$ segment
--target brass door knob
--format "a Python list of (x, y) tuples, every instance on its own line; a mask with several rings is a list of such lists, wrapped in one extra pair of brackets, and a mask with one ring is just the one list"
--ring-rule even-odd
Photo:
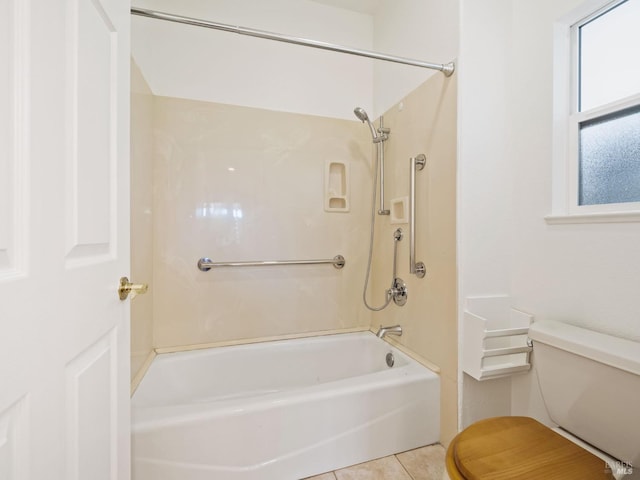
[(128, 297), (129, 293), (133, 292), (132, 298), (139, 294), (143, 294), (147, 292), (148, 288), (148, 284), (136, 284), (130, 283), (128, 277), (122, 277), (119, 284), (118, 293), (120, 300), (125, 301)]

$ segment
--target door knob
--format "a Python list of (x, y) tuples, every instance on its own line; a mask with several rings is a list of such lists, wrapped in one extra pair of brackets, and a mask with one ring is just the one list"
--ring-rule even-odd
[(133, 292), (132, 298), (139, 294), (143, 294), (147, 292), (148, 288), (148, 284), (136, 284), (130, 283), (128, 277), (121, 277), (119, 284), (118, 293), (120, 300), (125, 301), (128, 297), (129, 293)]

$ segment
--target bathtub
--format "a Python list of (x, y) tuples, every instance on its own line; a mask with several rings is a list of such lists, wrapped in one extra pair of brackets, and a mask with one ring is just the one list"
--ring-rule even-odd
[[(439, 376), (368, 331), (157, 355), (132, 398), (132, 446), (133, 480), (277, 480), (298, 479), (426, 445), (439, 442)], [(393, 353), (394, 367), (386, 366), (387, 353)]]

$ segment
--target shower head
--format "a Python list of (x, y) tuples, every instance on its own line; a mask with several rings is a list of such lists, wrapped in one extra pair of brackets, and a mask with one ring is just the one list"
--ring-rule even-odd
[(360, 107), (356, 107), (354, 110), (354, 113), (358, 119), (362, 121), (363, 123), (367, 123), (370, 129), (372, 137), (374, 143), (377, 143), (385, 139), (384, 135), (378, 136), (375, 129), (372, 124), (365, 110)]
[(354, 113), (358, 119), (359, 119), (363, 122), (368, 122), (369, 120), (368, 116), (365, 110), (360, 107), (356, 107), (354, 110)]

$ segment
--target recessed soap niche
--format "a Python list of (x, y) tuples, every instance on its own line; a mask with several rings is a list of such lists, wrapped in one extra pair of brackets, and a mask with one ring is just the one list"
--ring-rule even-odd
[(349, 195), (349, 163), (338, 161), (325, 161), (324, 190), (324, 210), (328, 212), (348, 212), (350, 208)]
[(391, 200), (390, 207), (390, 224), (401, 224), (408, 223), (409, 212), (408, 203), (408, 196), (396, 198)]

